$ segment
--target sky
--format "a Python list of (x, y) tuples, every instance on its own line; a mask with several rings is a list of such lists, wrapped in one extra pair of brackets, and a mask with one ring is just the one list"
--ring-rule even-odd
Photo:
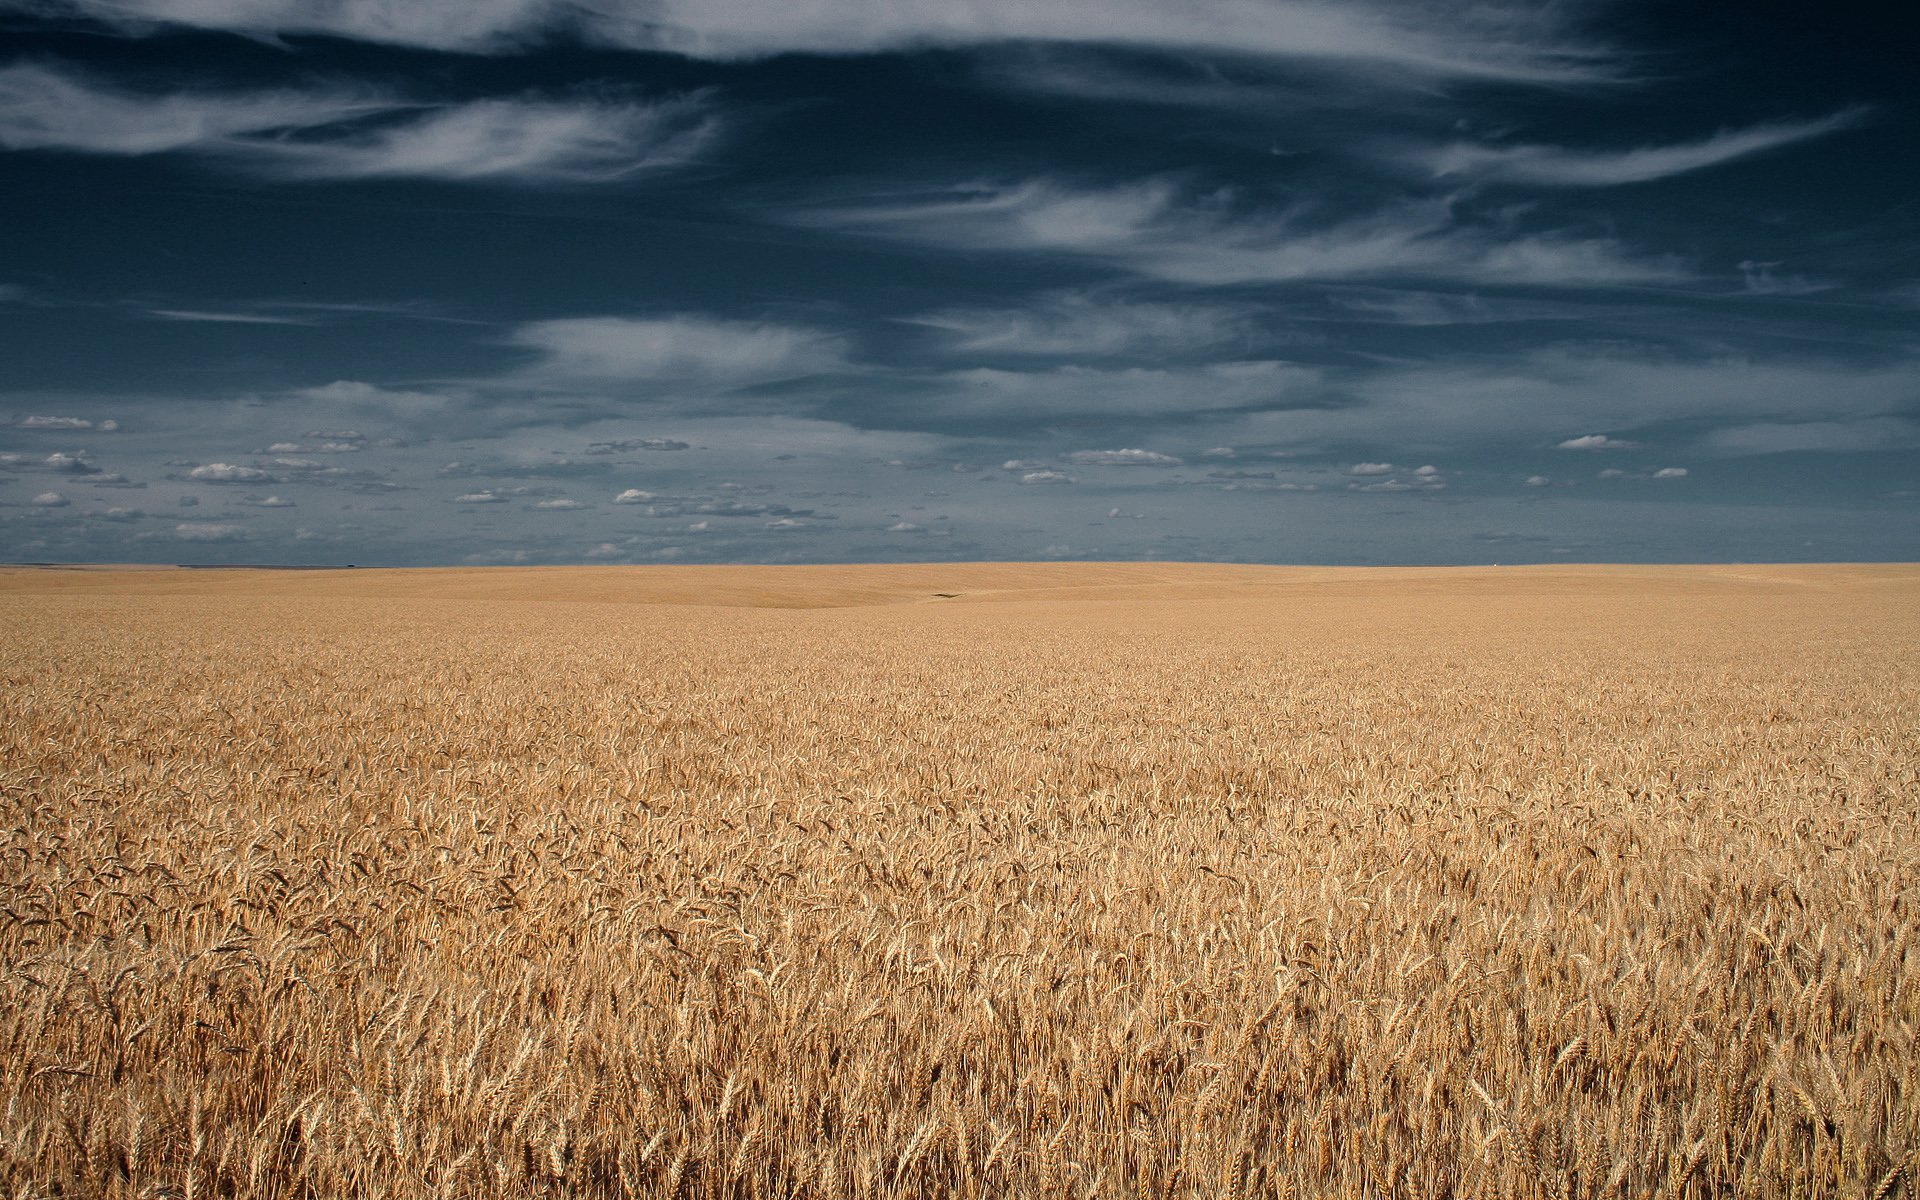
[(1094, 559), (1356, 563), (1920, 560), (1920, 13), (1848, 0), (1814, 9), (1775, 0), (642, 0), (0, 0), (0, 560), (372, 565)]

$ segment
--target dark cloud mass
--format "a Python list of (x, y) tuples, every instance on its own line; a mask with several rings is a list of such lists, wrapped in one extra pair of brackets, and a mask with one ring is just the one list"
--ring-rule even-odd
[(363, 563), (1096, 558), (1367, 562), (1920, 558), (1920, 84), (1901, 52), (1920, 32), (1865, 2), (1822, 9), (1820, 36), (1787, 4), (1324, 0), (888, 0), (648, 0), (0, 0), (0, 327), (0, 559)]

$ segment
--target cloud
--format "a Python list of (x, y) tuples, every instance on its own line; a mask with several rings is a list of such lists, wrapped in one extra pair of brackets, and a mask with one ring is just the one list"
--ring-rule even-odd
[(399, 107), (398, 102), (348, 90), (295, 92), (291, 91), (206, 94), (139, 95), (118, 90), (78, 75), (33, 62), (0, 67), (0, 147), (15, 150), (53, 150), (131, 156), (195, 149), (215, 148), (255, 136), (322, 127)]
[(67, 507), (71, 501), (64, 495), (55, 491), (46, 491), (33, 496), (30, 502), (34, 507), (49, 508)]
[(35, 430), (78, 431), (93, 430), (110, 433), (119, 429), (118, 422), (112, 419), (97, 421), (90, 419), (67, 416), (31, 415), (20, 418), (15, 424), (17, 428)]
[(318, 323), (315, 319), (270, 314), (169, 308), (145, 310), (146, 315), (166, 320), (189, 322), (269, 325), (284, 326), (310, 326)]
[(1113, 449), (1109, 450), (1083, 450), (1064, 453), (1060, 456), (1065, 461), (1078, 465), (1127, 466), (1148, 466), (1163, 467), (1184, 465), (1183, 460), (1174, 456), (1142, 449)]
[(364, 449), (363, 445), (356, 441), (334, 441), (330, 442), (308, 443), (278, 442), (268, 445), (268, 452), (275, 454), (335, 454), (358, 453)]
[(1071, 484), (1078, 482), (1074, 476), (1057, 470), (1043, 469), (1024, 473), (1020, 476), (1018, 482), (1024, 485), (1048, 485)]
[(1053, 254), (1096, 261), (1152, 278), (1196, 286), (1383, 278), (1423, 278), (1494, 284), (1568, 287), (1669, 282), (1691, 277), (1675, 259), (1637, 256), (1613, 239), (1550, 231), (1527, 233), (1467, 220), (1446, 198), (1400, 202), (1372, 213), (1325, 223), (1298, 209), (1266, 213), (1245, 211), (1244, 198), (1231, 193), (1192, 194), (1172, 179), (1160, 178), (1102, 188), (1080, 188), (1049, 180), (974, 185), (900, 199), (791, 210), (783, 218), (797, 224), (830, 228), (958, 250)]
[(244, 527), (236, 524), (208, 522), (181, 522), (174, 526), (173, 533), (176, 538), (186, 541), (205, 543), (230, 542), (247, 540), (249, 534)]
[(1756, 455), (1795, 452), (1853, 452), (1910, 449), (1920, 445), (1920, 420), (1900, 417), (1883, 416), (1844, 421), (1789, 421), (1759, 422), (1714, 430), (1704, 441), (1711, 450), (1738, 455)]
[(1252, 340), (1252, 310), (1243, 306), (1191, 303), (1118, 302), (1070, 291), (1046, 296), (1026, 308), (955, 308), (908, 319), (913, 323), (942, 331), (953, 351), (1024, 356), (1159, 356), (1190, 353)]
[[(1375, 443), (1389, 429), (1396, 444), (1465, 449), (1500, 444), (1518, 449), (1563, 441), (1571, 428), (1607, 428), (1625, 433), (1682, 420), (1710, 428), (1763, 423), (1858, 420), (1902, 412), (1913, 405), (1914, 363), (1909, 355), (1875, 366), (1795, 354), (1763, 359), (1729, 354), (1702, 358), (1648, 346), (1578, 343), (1513, 355), (1432, 360), (1419, 358), (1328, 371), (1323, 387), (1306, 390), (1294, 406), (1222, 417), (1209, 434), (1241, 445)], [(1323, 403), (1329, 391), (1343, 399), (1339, 404)]]
[[(315, 422), (398, 422), (403, 424), (424, 425), (440, 421), (460, 396), (455, 394), (387, 388), (356, 380), (336, 380), (324, 385), (295, 390), (287, 394), (290, 399), (317, 405), (328, 411), (306, 413)], [(340, 434), (312, 432), (304, 436), (333, 442), (358, 442), (366, 440), (353, 429)]]
[(1138, 415), (1150, 416), (1283, 406), (1314, 390), (1323, 376), (1319, 369), (1282, 361), (1224, 362), (1194, 367), (1105, 369), (1073, 365), (1032, 371), (977, 368), (947, 373), (930, 379), (925, 411), (958, 418), (1049, 418), (1072, 414)]
[(1528, 477), (1524, 480), (1525, 486), (1538, 488), (1550, 486), (1552, 482), (1550, 477), (1536, 474)]
[[(392, 178), (549, 183), (604, 182), (685, 164), (697, 157), (719, 130), (719, 120), (705, 96), (682, 96), (654, 101), (523, 97), (440, 104), (345, 88), (292, 91), (132, 93), (50, 66), (29, 63), (0, 68), (0, 148), (130, 156), (186, 152), (272, 178), (309, 181)], [(308, 322), (298, 317), (171, 308), (152, 311), (168, 319), (282, 324)]]
[(650, 503), (657, 498), (655, 493), (639, 489), (630, 488), (622, 491), (614, 497), (614, 504), (639, 504)]
[(771, 323), (736, 321), (693, 315), (651, 318), (598, 317), (549, 320), (521, 326), (509, 338), (513, 344), (539, 351), (539, 359), (514, 378), (555, 387), (652, 381), (670, 381), (702, 385), (741, 386), (846, 369), (844, 340), (816, 330)]
[(503, 503), (507, 502), (507, 497), (490, 490), (485, 490), (462, 494), (455, 497), (453, 502), (461, 504), (492, 504)]
[(1638, 442), (1613, 438), (1599, 433), (1568, 438), (1558, 443), (1555, 448), (1565, 450), (1588, 451), (1630, 449), (1640, 446)]
[(1755, 295), (1776, 295), (1795, 296), (1811, 294), (1832, 289), (1833, 285), (1797, 275), (1776, 275), (1774, 270), (1782, 265), (1780, 261), (1763, 261), (1747, 260), (1736, 264), (1742, 275), (1744, 290)]
[(58, 474), (81, 475), (100, 475), (101, 469), (94, 465), (89, 454), (85, 450), (72, 453), (58, 452), (50, 454), (43, 460), (42, 465), (45, 470)]
[(1578, 35), (1564, 6), (1494, 1), (1470, 6), (1395, 5), (1375, 0), (1268, 0), (1199, 0), (1173, 7), (1150, 0), (1067, 0), (1043, 5), (1026, 0), (977, 0), (961, 7), (938, 0), (824, 0), (800, 5), (770, 0), (659, 0), (643, 5), (600, 4), (574, 0), (89, 0), (41, 0), (41, 12), (99, 20), (136, 34), (166, 22), (256, 36), (323, 35), (466, 52), (506, 52), (563, 32), (592, 42), (720, 60), (752, 59), (792, 53), (839, 55), (1019, 42), (1109, 45), (1149, 50), (1319, 62), (1384, 77), (1455, 78), (1565, 84), (1603, 79), (1615, 68), (1611, 52)]
[(1689, 474), (1688, 469), (1679, 467), (1667, 467), (1656, 470), (1651, 477), (1657, 480), (1662, 480), (1686, 478)]
[(1359, 462), (1349, 468), (1348, 474), (1355, 476), (1377, 476), (1390, 474), (1394, 469), (1393, 464), (1385, 462)]
[(423, 178), (453, 181), (511, 181), (537, 183), (601, 183), (683, 166), (697, 159), (718, 131), (718, 121), (703, 98), (683, 97), (650, 103), (500, 99), (471, 101), (346, 134), (311, 140), (258, 140), (219, 149), (250, 167), (289, 180), (337, 180), (376, 178)]
[(912, 522), (901, 520), (886, 527), (885, 532), (892, 533), (913, 533), (924, 532), (923, 527)]
[(248, 483), (270, 481), (273, 477), (270, 472), (257, 468), (220, 462), (214, 462), (192, 468), (187, 474), (190, 479), (201, 482), (222, 483)]
[(1539, 145), (1497, 146), (1463, 143), (1409, 153), (1406, 159), (1439, 177), (1466, 176), (1482, 180), (1556, 187), (1603, 187), (1648, 182), (1711, 167), (1860, 125), (1870, 113), (1865, 107), (1852, 107), (1815, 120), (1770, 122), (1740, 130), (1726, 130), (1699, 141), (1661, 147), (1642, 147), (1618, 152), (1582, 151)]
[(585, 453), (592, 455), (605, 455), (635, 451), (682, 451), (691, 448), (689, 443), (669, 438), (657, 437), (640, 437), (590, 443)]
[(556, 498), (537, 502), (533, 506), (536, 510), (555, 511), (574, 511), (588, 507), (579, 501), (568, 498)]
[(170, 24), (270, 38), (282, 35), (320, 35), (446, 50), (505, 49), (539, 34), (573, 6), (551, 0), (189, 0), (44, 0), (34, 7), (44, 14), (93, 19), (133, 34), (152, 32)]
[(269, 495), (267, 497), (249, 502), (255, 507), (268, 508), (288, 508), (297, 506), (293, 500), (276, 495)]

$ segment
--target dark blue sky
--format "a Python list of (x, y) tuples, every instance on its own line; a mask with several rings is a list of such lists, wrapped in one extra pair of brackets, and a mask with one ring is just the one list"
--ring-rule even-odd
[(1217, 0), (600, 0), (0, 0), (0, 559), (346, 563), (1142, 558), (1364, 563), (1920, 558), (1920, 31), (1890, 5)]

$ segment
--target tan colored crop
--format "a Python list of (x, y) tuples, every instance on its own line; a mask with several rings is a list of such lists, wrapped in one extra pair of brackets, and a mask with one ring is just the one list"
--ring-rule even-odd
[(1342, 571), (1226, 567), (966, 566), (396, 572), (0, 572), (0, 1194), (28, 1197), (1461, 1197), (1920, 1196), (1920, 570), (1855, 567)]

